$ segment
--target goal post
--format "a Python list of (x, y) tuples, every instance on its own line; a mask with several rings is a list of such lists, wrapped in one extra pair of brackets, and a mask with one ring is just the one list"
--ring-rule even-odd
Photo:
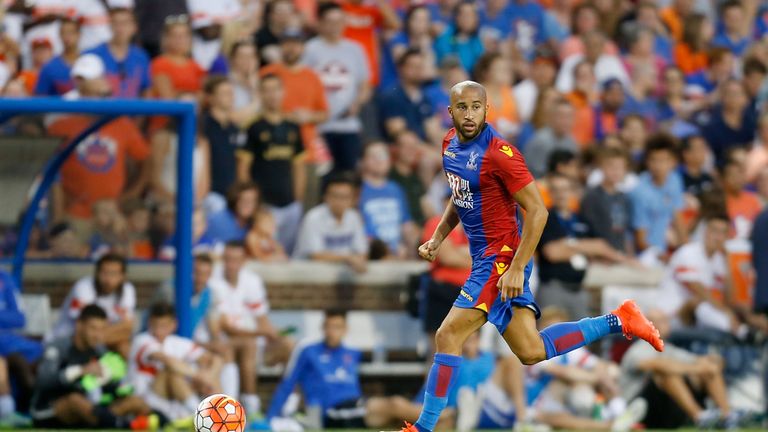
[(118, 117), (136, 115), (158, 115), (171, 116), (177, 119), (178, 134), (176, 216), (175, 299), (180, 335), (191, 337), (192, 256), (192, 219), (194, 190), (193, 183), (193, 155), (196, 131), (196, 106), (190, 102), (136, 100), (130, 99), (106, 99), (66, 100), (58, 98), (0, 99), (0, 125), (18, 115), (58, 113), (87, 114), (95, 117), (93, 123), (77, 136), (62, 147), (45, 165), (40, 183), (24, 212), (12, 264), (12, 274), (19, 287), (22, 287), (23, 269), (30, 235), (40, 203), (48, 193), (62, 165), (82, 141), (97, 130)]

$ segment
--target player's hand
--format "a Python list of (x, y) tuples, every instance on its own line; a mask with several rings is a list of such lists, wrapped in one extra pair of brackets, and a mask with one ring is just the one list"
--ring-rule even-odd
[(502, 276), (497, 283), (497, 287), (501, 294), (501, 300), (504, 301), (517, 297), (523, 294), (524, 274), (524, 269), (519, 269), (509, 268)]
[(419, 256), (423, 259), (432, 262), (436, 259), (440, 245), (441, 243), (435, 239), (431, 239), (421, 245), (418, 249)]

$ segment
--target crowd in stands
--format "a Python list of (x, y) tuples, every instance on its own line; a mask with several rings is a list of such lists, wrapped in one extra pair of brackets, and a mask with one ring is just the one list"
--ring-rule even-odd
[[(302, 352), (270, 325), (266, 289), (257, 274), (243, 267), (247, 258), (270, 263), (294, 259), (337, 263), (364, 274), (371, 260), (416, 259), (416, 245), (430, 236), (451, 196), (441, 168), (440, 142), (452, 124), (446, 109), (452, 85), (471, 78), (488, 89), (488, 122), (526, 158), (550, 213), (536, 256), (537, 300), (556, 320), (587, 316), (591, 300), (582, 282), (592, 263), (663, 269), (663, 301), (653, 313), (658, 329), (707, 329), (747, 343), (764, 340), (768, 325), (768, 7), (758, 0), (343, 0), (7, 0), (2, 3), (3, 32), (0, 36), (0, 98), (25, 98), (181, 100), (198, 103), (198, 125), (193, 156), (195, 210), (193, 220), (195, 346), (174, 336), (173, 289), (160, 290), (146, 319), (138, 314), (134, 287), (125, 279), (125, 260), (171, 260), (175, 257), (176, 162), (180, 144), (174, 120), (160, 116), (117, 119), (86, 138), (67, 161), (37, 218), (27, 255), (30, 259), (98, 260), (96, 274), (74, 285), (45, 350), (11, 331), (23, 326), (23, 315), (0, 313), (0, 346), (0, 418), (15, 418), (6, 368), (14, 369), (14, 385), (36, 422), (123, 426), (153, 411), (170, 420), (187, 416), (197, 395), (219, 389), (238, 395), (249, 413), (263, 411), (256, 393), (256, 356), (266, 363), (302, 362)], [(680, 408), (677, 413), (648, 412), (646, 425), (735, 425), (721, 378), (728, 364), (681, 349), (660, 355), (633, 344), (616, 374), (617, 366), (584, 354), (532, 370), (503, 357), (487, 360), (470, 342), (465, 350), (487, 377), (488, 389), (465, 393), (466, 403), (500, 394), (502, 407), (486, 401), (476, 414), (448, 413), (447, 424), (470, 429), (501, 412), (554, 427), (608, 429), (646, 415), (637, 395), (652, 404), (669, 397)], [(433, 333), (456, 297), (472, 265), (467, 242), (459, 227), (445, 242), (427, 283), (424, 330)], [(293, 384), (304, 385), (305, 402), (318, 406), (327, 426), (358, 413), (357, 354), (339, 358), (350, 396), (344, 400), (309, 399), (334, 389), (312, 387), (320, 379), (290, 364), (281, 396), (287, 398)], [(93, 116), (52, 114), (17, 117), (0, 125), (3, 135), (73, 139), (94, 120)], [(395, 397), (367, 400), (363, 426), (375, 427), (415, 415), (410, 401)], [(324, 349), (337, 349), (347, 320), (335, 311), (326, 316)], [(609, 399), (603, 414), (584, 413), (584, 388)], [(11, 279), (0, 279), (0, 309), (16, 310)], [(0, 239), (0, 257), (12, 256), (18, 226), (10, 226)], [(133, 390), (142, 400), (126, 399), (118, 384), (126, 374), (134, 377)], [(573, 390), (533, 393), (531, 381), (547, 389), (552, 379)], [(127, 366), (100, 352), (104, 345), (128, 360)], [(499, 369), (520, 372), (520, 382), (496, 376)], [(282, 407), (272, 406), (270, 417), (283, 418)], [(525, 407), (538, 400), (533, 415)], [(36, 364), (36, 383), (29, 365)]]

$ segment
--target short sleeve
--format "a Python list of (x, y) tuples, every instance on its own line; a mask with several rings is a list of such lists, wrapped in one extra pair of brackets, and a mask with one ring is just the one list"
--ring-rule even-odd
[(495, 141), (487, 150), (491, 152), (490, 159), (492, 163), (492, 175), (498, 179), (510, 194), (514, 194), (532, 182), (533, 182), (533, 177), (528, 168), (522, 154), (517, 148), (502, 141)]
[[(370, 81), (371, 73), (369, 66), (367, 61), (357, 61), (357, 83), (365, 83)], [(357, 43), (353, 43), (355, 53), (355, 58), (361, 59), (368, 58), (361, 46)]]
[(353, 251), (357, 254), (367, 254), (369, 245), (364, 226), (362, 219), (360, 215), (356, 210), (351, 210), (354, 212), (353, 217), (354, 222)]
[(636, 229), (648, 229), (650, 226), (650, 221), (649, 219), (645, 201), (642, 195), (642, 186), (638, 186), (630, 195), (630, 200), (632, 212), (632, 226)]
[(245, 299), (245, 305), (247, 309), (253, 316), (258, 317), (265, 315), (269, 312), (269, 305), (264, 284), (260, 276), (252, 272), (251, 271), (247, 278), (248, 288), (248, 293)]
[(325, 90), (322, 83), (316, 73), (315, 74), (313, 70), (311, 73), (311, 86), (313, 89), (314, 96), (312, 106), (314, 110), (321, 111), (328, 111), (329, 108), (325, 93)]
[(70, 318), (77, 319), (82, 309), (86, 306), (94, 302), (96, 299), (95, 286), (94, 288), (92, 278), (80, 279), (73, 287), (72, 294), (68, 307), (67, 312)]
[(316, 223), (313, 211), (310, 211), (305, 217), (301, 225), (296, 248), (295, 256), (300, 259), (307, 258), (316, 253), (321, 252), (323, 247), (322, 238), (322, 228)]
[(37, 82), (34, 90), (34, 94), (38, 96), (48, 96), (55, 95), (55, 93), (52, 89), (53, 85), (52, 79), (49, 71), (48, 64), (41, 69), (39, 74)]
[(568, 237), (568, 234), (557, 219), (553, 212), (550, 212), (548, 216), (546, 224), (544, 228), (539, 242), (539, 246), (542, 247), (548, 243), (562, 239)]
[(133, 360), (140, 370), (156, 369), (158, 365), (150, 360), (150, 356), (154, 354), (162, 351), (162, 346), (154, 338), (146, 337), (146, 335), (137, 337), (137, 342), (136, 353)]

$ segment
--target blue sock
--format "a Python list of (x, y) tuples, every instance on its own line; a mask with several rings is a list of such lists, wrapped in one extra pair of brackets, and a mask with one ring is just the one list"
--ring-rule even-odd
[(561, 355), (593, 342), (609, 334), (623, 332), (619, 318), (612, 314), (608, 314), (602, 316), (591, 318), (584, 318), (577, 322), (567, 322), (555, 324), (544, 329), (540, 334), (545, 346), (546, 356), (547, 359)]
[(446, 406), (449, 395), (458, 375), (458, 371), (463, 357), (440, 353), (436, 353), (434, 357), (434, 363), (428, 375), (424, 402), (421, 414), (414, 426), (421, 432), (430, 432), (434, 430), (441, 413)]

